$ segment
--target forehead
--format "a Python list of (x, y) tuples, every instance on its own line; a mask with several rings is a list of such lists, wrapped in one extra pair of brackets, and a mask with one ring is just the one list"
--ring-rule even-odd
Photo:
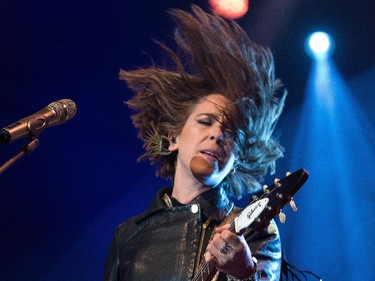
[(230, 102), (227, 98), (222, 95), (218, 94), (211, 94), (201, 99), (196, 105), (193, 110), (193, 112), (206, 112), (204, 111), (219, 113), (224, 111), (228, 109)]

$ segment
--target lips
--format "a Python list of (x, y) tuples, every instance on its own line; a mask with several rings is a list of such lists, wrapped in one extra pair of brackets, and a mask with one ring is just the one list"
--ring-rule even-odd
[(214, 150), (203, 150), (199, 152), (201, 152), (201, 153), (206, 155), (210, 157), (208, 158), (213, 158), (217, 160), (218, 161), (222, 162), (223, 161), (222, 159), (222, 155), (218, 152)]

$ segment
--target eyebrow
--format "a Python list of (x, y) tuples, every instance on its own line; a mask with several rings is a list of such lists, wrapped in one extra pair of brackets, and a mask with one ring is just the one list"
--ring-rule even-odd
[(211, 113), (198, 113), (197, 116), (202, 116), (203, 115), (214, 118), (214, 119), (218, 119), (219, 116), (217, 114)]
[[(224, 120), (225, 119), (224, 114), (221, 114), (217, 115), (219, 114), (209, 113), (200, 113), (196, 115), (198, 116), (196, 117), (199, 117), (203, 115), (208, 116), (206, 117), (212, 118), (221, 124), (224, 124)], [(218, 119), (222, 116), (224, 117), (224, 119), (223, 120)]]

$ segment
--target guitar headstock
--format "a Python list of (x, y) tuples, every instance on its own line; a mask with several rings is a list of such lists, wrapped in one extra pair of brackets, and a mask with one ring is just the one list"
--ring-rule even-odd
[(265, 228), (273, 217), (280, 213), (281, 208), (285, 205), (290, 202), (292, 209), (296, 210), (296, 207), (292, 197), (302, 186), (307, 180), (309, 175), (307, 171), (303, 169), (301, 169), (291, 173), (287, 173), (286, 177), (282, 179), (275, 179), (273, 184), (270, 186), (264, 186), (262, 193), (252, 197), (252, 201), (250, 203), (234, 221), (235, 233), (241, 233), (245, 228), (249, 228), (254, 231), (258, 230), (259, 231)]

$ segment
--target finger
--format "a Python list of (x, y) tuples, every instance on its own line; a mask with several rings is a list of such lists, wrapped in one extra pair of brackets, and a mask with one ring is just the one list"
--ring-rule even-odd
[(238, 235), (228, 230), (224, 230), (220, 235), (223, 240), (229, 243), (235, 247), (241, 246), (245, 241), (244, 237), (242, 235)]
[(219, 237), (213, 241), (212, 242), (209, 249), (210, 249), (210, 252), (221, 262), (225, 260), (229, 257), (230, 257), (232, 252), (233, 252), (234, 248), (231, 244)]
[(232, 255), (233, 247), (224, 241), (220, 239), (217, 239), (216, 244), (212, 241), (211, 242), (207, 247), (207, 251), (210, 255), (207, 256), (207, 258), (211, 258), (210, 254), (214, 257), (214, 263), (215, 267), (219, 268), (227, 262), (232, 258)]
[[(228, 224), (215, 228), (215, 234), (220, 234), (222, 240), (226, 241), (231, 244), (240, 246), (243, 242), (244, 239), (242, 235), (239, 235), (233, 232), (228, 229), (230, 225)], [(220, 247), (222, 246), (218, 245), (216, 246)]]
[(230, 224), (226, 224), (216, 227), (215, 228), (215, 232), (220, 233), (225, 230), (227, 230), (230, 226)]
[(216, 257), (219, 257), (220, 253), (220, 249), (224, 246), (225, 242), (220, 235), (221, 234), (215, 234), (213, 238), (207, 246), (206, 248), (208, 252), (209, 252)]
[(204, 255), (205, 261), (209, 264), (215, 267), (219, 266), (218, 265), (218, 263), (217, 258), (208, 251), (206, 251), (206, 253)]

